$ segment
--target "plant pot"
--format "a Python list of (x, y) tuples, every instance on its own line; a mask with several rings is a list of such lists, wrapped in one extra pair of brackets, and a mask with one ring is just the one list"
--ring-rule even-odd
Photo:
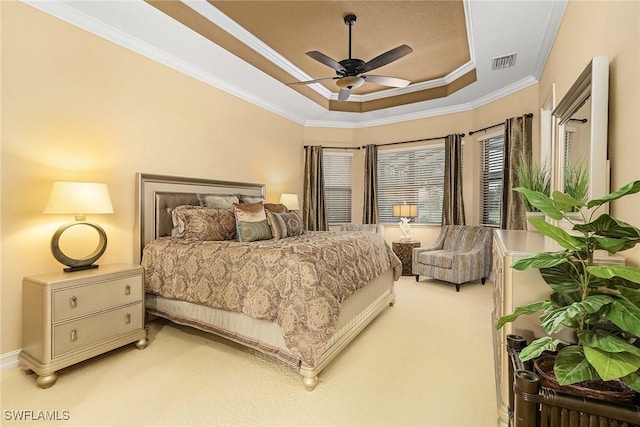
[(537, 358), (534, 362), (534, 368), (541, 380), (542, 386), (568, 394), (625, 404), (633, 404), (636, 402), (637, 394), (620, 380), (613, 380), (609, 381), (597, 380), (586, 381), (569, 385), (559, 385), (554, 373), (553, 369), (555, 361), (555, 356), (547, 355)]

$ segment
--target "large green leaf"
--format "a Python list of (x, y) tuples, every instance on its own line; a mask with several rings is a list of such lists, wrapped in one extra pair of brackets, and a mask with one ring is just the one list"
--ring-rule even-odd
[(574, 321), (580, 316), (588, 314), (597, 313), (601, 310), (603, 306), (609, 305), (613, 303), (614, 299), (608, 296), (602, 295), (589, 296), (582, 301), (576, 302), (568, 306), (552, 310), (541, 315), (541, 325), (548, 334), (554, 333), (561, 324), (565, 324), (570, 321)]
[(595, 221), (585, 224), (578, 224), (574, 226), (574, 229), (581, 232), (590, 232), (602, 236), (614, 238), (640, 238), (640, 230), (632, 225), (616, 219), (607, 214), (601, 214)]
[(599, 379), (598, 373), (590, 364), (586, 358), (582, 347), (573, 345), (565, 347), (559, 351), (554, 364), (554, 372), (559, 384), (564, 385), (572, 384), (583, 381)]
[(634, 289), (630, 289), (626, 287), (616, 287), (616, 288), (620, 293), (622, 295), (626, 298), (631, 302), (637, 306), (640, 307), (640, 293), (639, 291)]
[(608, 352), (598, 348), (585, 346), (584, 351), (585, 357), (598, 373), (601, 379), (606, 381), (621, 378), (637, 371), (640, 367), (640, 357), (627, 352)]
[(569, 234), (563, 229), (547, 222), (543, 219), (539, 218), (530, 218), (529, 221), (539, 232), (551, 238), (564, 248), (575, 251), (587, 250), (587, 246), (584, 241)]
[(521, 271), (530, 268), (537, 268), (552, 267), (563, 263), (567, 261), (570, 255), (568, 252), (559, 252), (551, 253), (541, 252), (518, 260), (511, 265), (511, 268)]
[(544, 351), (556, 351), (559, 344), (567, 344), (567, 342), (562, 340), (556, 339), (546, 336), (533, 341), (526, 347), (520, 352), (519, 356), (520, 360), (524, 362), (535, 358), (540, 356)]
[(627, 341), (604, 330), (598, 330), (594, 331), (579, 331), (577, 334), (580, 341), (585, 347), (597, 348), (603, 351), (614, 353), (627, 352), (640, 357), (640, 348), (636, 347)]
[(570, 302), (574, 302), (580, 300), (582, 296), (581, 278), (579, 274), (583, 271), (581, 265), (573, 262), (566, 262), (549, 268), (541, 268), (540, 272), (544, 280), (552, 290), (561, 294)]
[(632, 373), (626, 376), (621, 378), (622, 381), (631, 388), (637, 392), (640, 393), (640, 372), (636, 371), (635, 373)]
[(559, 220), (563, 218), (562, 212), (557, 209), (553, 201), (546, 195), (542, 193), (538, 192), (522, 187), (517, 187), (512, 190), (523, 194), (529, 203), (536, 208), (552, 219)]
[(628, 300), (616, 299), (610, 306), (606, 317), (613, 323), (624, 331), (633, 335), (636, 337), (640, 338), (640, 308)]
[(621, 266), (591, 266), (586, 269), (589, 273), (601, 278), (608, 279), (614, 277), (621, 277), (627, 280), (640, 284), (640, 268), (635, 267)]
[(500, 329), (506, 323), (511, 322), (518, 318), (519, 316), (524, 315), (534, 314), (547, 308), (551, 306), (551, 303), (548, 301), (542, 301), (538, 302), (532, 303), (517, 307), (512, 314), (502, 316), (496, 324), (496, 329)]
[(623, 249), (627, 243), (627, 239), (610, 238), (593, 236), (593, 240), (596, 245), (596, 249), (600, 249), (605, 250), (611, 253), (615, 253)]
[(554, 206), (558, 209), (562, 211), (569, 212), (577, 211), (581, 208), (585, 206), (585, 203), (572, 197), (569, 195), (556, 190), (554, 190), (551, 197), (554, 202)]
[(636, 193), (640, 191), (640, 180), (628, 183), (619, 189), (599, 199), (595, 199), (588, 202), (587, 205), (589, 209), (617, 199), (627, 195)]

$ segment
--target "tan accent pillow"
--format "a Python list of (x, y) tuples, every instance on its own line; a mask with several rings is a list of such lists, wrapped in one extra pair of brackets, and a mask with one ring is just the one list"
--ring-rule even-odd
[(200, 240), (218, 241), (225, 240), (236, 240), (236, 231), (235, 216), (233, 210), (229, 209), (217, 209), (198, 206), (183, 205), (175, 208), (172, 213), (174, 227), (177, 231), (176, 236), (187, 238), (194, 238)]
[(245, 204), (264, 203), (264, 197), (262, 196), (252, 196), (239, 194), (238, 196), (240, 200), (240, 203)]
[(197, 196), (200, 205), (205, 207), (222, 209), (224, 208), (228, 209), (232, 209), (234, 203), (239, 203), (239, 199), (237, 195), (223, 194), (203, 194), (199, 193)]
[(297, 212), (277, 213), (267, 211), (267, 217), (271, 230), (274, 239), (279, 239), (296, 236), (303, 234), (302, 224), (302, 220)]
[(236, 223), (238, 241), (244, 242), (248, 242), (260, 240), (267, 240), (272, 238), (272, 234), (266, 217), (266, 213), (262, 202), (256, 203), (234, 204), (234, 208)]
[(287, 228), (285, 223), (281, 215), (275, 212), (267, 211), (267, 219), (271, 228), (271, 232), (274, 239), (281, 239), (287, 237)]
[(289, 212), (288, 208), (283, 204), (279, 203), (265, 203), (264, 206), (266, 211), (269, 212), (269, 211), (277, 213), (285, 213)]

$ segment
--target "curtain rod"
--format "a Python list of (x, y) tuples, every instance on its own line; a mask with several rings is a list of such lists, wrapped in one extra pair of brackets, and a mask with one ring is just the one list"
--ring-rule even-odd
[[(488, 130), (489, 129), (503, 125), (504, 125), (504, 122), (496, 124), (484, 128), (473, 131), (469, 131), (469, 135), (472, 135), (479, 132)], [(527, 117), (532, 117), (533, 115), (533, 113), (528, 113), (524, 115)]]
[[(441, 137), (424, 138), (413, 140), (401, 141), (388, 143), (378, 144), (374, 144), (380, 147), (383, 146), (387, 146), (401, 144), (419, 142), (437, 140), (445, 139), (447, 137), (445, 136)], [(367, 146), (351, 147), (341, 147), (321, 146), (325, 149), (335, 149), (354, 150), (358, 150), (363, 149)], [(466, 136), (463, 132), (462, 134), (458, 134), (462, 137)], [(309, 145), (305, 145), (304, 148), (310, 147)]]

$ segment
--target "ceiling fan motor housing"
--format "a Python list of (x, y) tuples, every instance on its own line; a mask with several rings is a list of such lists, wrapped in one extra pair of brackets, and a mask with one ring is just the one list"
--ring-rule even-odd
[(362, 67), (365, 63), (363, 60), (355, 58), (347, 58), (338, 62), (346, 69), (342, 73), (338, 72), (336, 73), (340, 76), (355, 76), (363, 72)]

